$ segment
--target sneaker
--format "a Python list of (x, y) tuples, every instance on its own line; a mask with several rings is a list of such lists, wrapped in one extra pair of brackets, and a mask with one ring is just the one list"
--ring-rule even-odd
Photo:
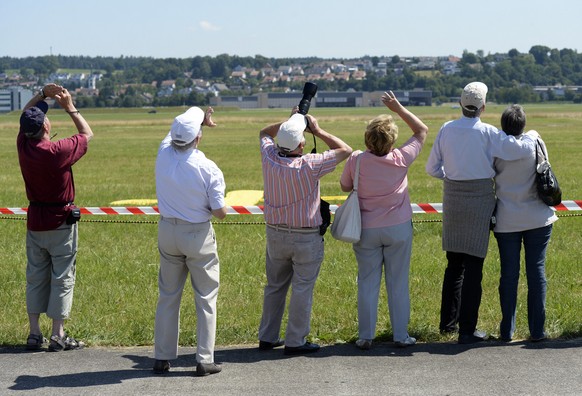
[(196, 369), (196, 376), (207, 376), (211, 374), (215, 374), (221, 372), (222, 368), (216, 364), (214, 363), (198, 363)]
[(358, 339), (355, 344), (357, 348), (361, 349), (362, 350), (368, 350), (371, 348), (372, 344), (372, 340), (366, 339)]
[(26, 345), (26, 350), (33, 351), (37, 351), (41, 349), (43, 345), (43, 344), (47, 342), (47, 341), (46, 337), (45, 339), (42, 334), (38, 335), (33, 334), (29, 334)]
[(50, 341), (48, 349), (51, 352), (58, 352), (66, 350), (82, 349), (86, 345), (81, 341), (79, 341), (66, 335), (63, 337), (61, 337), (54, 335), (50, 337)]
[(400, 341), (396, 341), (394, 342), (397, 347), (402, 348), (403, 348), (417, 344), (416, 343), (416, 339), (413, 337), (407, 336), (404, 340)]

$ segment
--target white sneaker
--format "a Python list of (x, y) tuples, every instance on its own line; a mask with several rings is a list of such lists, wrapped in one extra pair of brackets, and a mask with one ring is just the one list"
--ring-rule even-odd
[(395, 341), (395, 345), (398, 347), (403, 348), (417, 344), (416, 343), (416, 339), (413, 337), (407, 336), (407, 338), (402, 341)]
[(372, 340), (366, 339), (358, 339), (356, 342), (356, 346), (360, 349), (364, 350), (368, 350), (371, 348), (372, 344)]

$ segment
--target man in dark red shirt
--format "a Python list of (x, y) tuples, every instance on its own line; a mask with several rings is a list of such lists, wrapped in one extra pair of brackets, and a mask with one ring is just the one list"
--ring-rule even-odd
[[(81, 348), (84, 344), (66, 335), (64, 329), (64, 320), (69, 316), (72, 302), (76, 271), (76, 258), (78, 238), (77, 221), (80, 213), (73, 203), (75, 195), (72, 167), (86, 152), (88, 143), (93, 136), (91, 128), (74, 105), (70, 93), (60, 85), (48, 84), (26, 104), (20, 119), (20, 128), (17, 139), (17, 147), (20, 166), (25, 184), (27, 197), (30, 203), (28, 208), (26, 244), (27, 254), (27, 279), (26, 296), (30, 330), (26, 345), (29, 350), (40, 350), (45, 342), (39, 323), (40, 314), (45, 312), (52, 321), (52, 332), (48, 348), (49, 352)], [(47, 116), (48, 106), (44, 99), (48, 97), (54, 98), (58, 103), (71, 117), (79, 134), (55, 142), (51, 142), (51, 124)]]

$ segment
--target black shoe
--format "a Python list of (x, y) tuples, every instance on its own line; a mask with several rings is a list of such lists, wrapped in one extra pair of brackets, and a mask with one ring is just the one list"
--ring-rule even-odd
[(458, 343), (461, 344), (472, 344), (484, 341), (488, 338), (487, 337), (486, 333), (478, 330), (477, 330), (472, 334), (460, 334), (458, 338)]
[(153, 372), (156, 374), (164, 374), (164, 373), (169, 371), (170, 367), (169, 361), (167, 360), (155, 360), (155, 362), (153, 368)]
[(317, 344), (306, 342), (304, 345), (296, 347), (291, 347), (285, 346), (284, 350), (284, 354), (287, 355), (300, 355), (312, 353), (317, 352), (320, 348), (321, 347)]
[(535, 338), (531, 337), (529, 340), (531, 341), (529, 342), (535, 342), (533, 343), (545, 341), (549, 338), (548, 337), (547, 333), (544, 332), (541, 337)]
[(198, 363), (196, 369), (196, 376), (207, 376), (211, 374), (215, 374), (221, 372), (222, 368), (214, 363)]
[(273, 348), (279, 347), (284, 345), (284, 340), (280, 339), (275, 342), (259, 341), (259, 350), (263, 351), (270, 350), (275, 349)]
[(448, 327), (440, 328), (440, 334), (444, 335), (449, 334), (453, 334), (458, 332), (458, 327), (456, 326), (452, 326), (454, 327)]

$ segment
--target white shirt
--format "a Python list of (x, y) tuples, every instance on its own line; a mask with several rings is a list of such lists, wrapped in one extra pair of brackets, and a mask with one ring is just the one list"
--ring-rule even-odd
[(490, 124), (481, 122), (480, 118), (470, 118), (463, 116), (459, 119), (447, 122), (442, 126), (436, 137), (426, 165), (426, 170), (429, 175), (442, 179), (446, 178), (457, 181), (468, 180), (489, 179), (495, 177), (495, 171), (493, 165), (493, 158), (496, 157), (508, 160), (516, 160), (528, 156), (535, 147), (535, 141), (528, 135), (518, 141), (515, 137), (506, 135)]
[(155, 167), (156, 181), (156, 190), (160, 215), (164, 217), (181, 219), (193, 223), (200, 223), (209, 221), (212, 217), (212, 210), (220, 209), (225, 206), (224, 196), (225, 192), (225, 183), (222, 171), (217, 166), (214, 162), (206, 158), (204, 154), (196, 148), (192, 148), (185, 151), (178, 151), (171, 146), (171, 138), (169, 133), (161, 144), (159, 149)]
[[(553, 223), (558, 219), (553, 210), (541, 201), (537, 193), (535, 178), (536, 174), (536, 157), (534, 148), (527, 157), (518, 160), (508, 161), (496, 158), (494, 163), (497, 174), (495, 178), (497, 201), (496, 218), (497, 222), (494, 232), (518, 232), (543, 227)], [(515, 137), (519, 140), (524, 139), (524, 134)], [(540, 137), (540, 142), (546, 152), (545, 144)]]

